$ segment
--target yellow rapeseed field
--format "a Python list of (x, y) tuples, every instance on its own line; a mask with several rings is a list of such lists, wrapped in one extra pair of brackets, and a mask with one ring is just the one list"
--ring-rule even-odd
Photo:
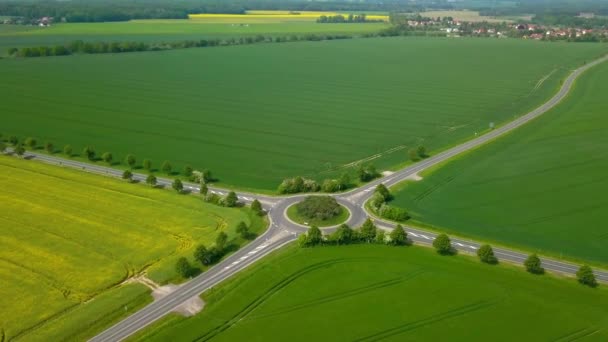
[[(348, 13), (327, 12), (317, 11), (253, 11), (249, 11), (245, 14), (190, 14), (189, 19), (203, 20), (211, 22), (236, 22), (234, 21), (245, 22), (249, 21), (256, 22), (262, 21), (265, 22), (270, 22), (274, 21), (278, 22), (293, 21), (314, 21), (322, 15), (331, 16), (339, 15), (348, 16)], [(368, 19), (388, 21), (388, 15), (365, 15)]]
[(219, 207), (204, 203), (199, 198), (151, 188), (140, 184), (129, 184), (119, 180), (0, 155), (0, 225), (0, 277), (2, 281), (0, 296), (0, 327), (9, 338), (69, 308), (85, 301), (120, 283), (133, 274), (147, 269), (150, 277), (160, 283), (175, 278), (174, 265), (176, 258), (182, 255), (190, 256), (198, 243), (212, 244), (218, 232), (222, 230), (235, 237), (234, 229), (239, 221), (250, 222), (247, 209), (232, 209)]

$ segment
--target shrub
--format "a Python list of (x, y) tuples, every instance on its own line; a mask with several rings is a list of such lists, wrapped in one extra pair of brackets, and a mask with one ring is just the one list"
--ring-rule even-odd
[(308, 179), (303, 178), (298, 176), (299, 177), (285, 179), (279, 186), (277, 191), (281, 194), (296, 193), (303, 192), (316, 192), (320, 190), (320, 187), (316, 181)]
[(375, 236), (375, 242), (379, 244), (385, 244), (386, 242), (386, 235), (384, 231), (382, 230), (377, 230)]
[(378, 215), (382, 217), (391, 220), (398, 221), (402, 222), (408, 220), (410, 217), (406, 209), (390, 206), (386, 204), (382, 204), (378, 210)]

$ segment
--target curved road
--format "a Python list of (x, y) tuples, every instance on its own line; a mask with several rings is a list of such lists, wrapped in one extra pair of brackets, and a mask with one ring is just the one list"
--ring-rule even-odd
[[(261, 201), (268, 214), (270, 221), (270, 227), (264, 234), (199, 276), (184, 284), (167, 296), (154, 302), (96, 336), (90, 341), (120, 341), (168, 314), (182, 303), (214, 286), (260, 259), (271, 252), (296, 239), (298, 235), (306, 231), (306, 227), (295, 224), (286, 218), (285, 212), (288, 207), (303, 199), (306, 195), (278, 197), (242, 192), (238, 192), (240, 202), (249, 203), (255, 198)], [(531, 112), (488, 133), (405, 168), (389, 176), (378, 179), (348, 192), (333, 195), (339, 203), (347, 207), (351, 214), (347, 223), (352, 227), (360, 226), (367, 217), (373, 217), (377, 226), (388, 231), (394, 229), (394, 224), (376, 217), (366, 211), (365, 202), (373, 195), (373, 191), (378, 184), (385, 184), (388, 188), (432, 166), (447, 160), (454, 156), (471, 150), (521, 126), (543, 114), (555, 106), (569, 93), (575, 80), (581, 73), (598, 64), (608, 60), (608, 55), (572, 71), (559, 90), (550, 100)], [(25, 157), (51, 163), (115, 177), (122, 177), (122, 171), (102, 166), (69, 160), (43, 154), (27, 152)], [(542, 265), (546, 270), (573, 276), (578, 269), (578, 265), (542, 257)], [(527, 258), (527, 254), (503, 248), (493, 248), (498, 260), (520, 264)], [(417, 243), (430, 244), (435, 237), (435, 233), (407, 226), (408, 238)], [(481, 243), (470, 240), (452, 238), (452, 246), (461, 252), (474, 253)], [(608, 283), (608, 271), (595, 270), (598, 280)], [(185, 182), (183, 188), (198, 193), (199, 189), (198, 184)], [(213, 187), (209, 187), (210, 192), (220, 195), (226, 194), (229, 190)], [(158, 185), (170, 187), (172, 180), (158, 177)], [(146, 175), (135, 173), (133, 178), (139, 181), (145, 181)], [(329, 227), (323, 230), (330, 231), (336, 228)]]

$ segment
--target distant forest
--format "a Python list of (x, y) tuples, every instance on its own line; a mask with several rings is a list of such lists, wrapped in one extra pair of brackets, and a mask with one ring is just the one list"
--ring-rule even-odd
[(608, 0), (464, 0), (460, 1), (440, 0), (370, 0), (354, 1), (340, 0), (316, 1), (294, 0), (73, 0), (69, 1), (59, 0), (0, 0), (0, 16), (19, 17), (27, 21), (45, 17), (52, 17), (56, 20), (63, 19), (68, 22), (88, 22), (125, 21), (133, 19), (185, 19), (191, 13), (212, 13), (243, 14), (248, 10), (336, 11), (354, 12), (361, 11), (408, 12), (418, 12), (428, 9), (478, 9), (482, 15), (498, 16), (505, 15), (534, 14), (538, 16), (538, 20), (546, 23), (550, 21), (561, 23), (581, 12), (592, 12), (596, 14), (608, 15)]

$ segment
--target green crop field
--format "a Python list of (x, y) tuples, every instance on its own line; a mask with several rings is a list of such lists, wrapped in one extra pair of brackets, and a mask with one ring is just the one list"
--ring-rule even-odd
[(5, 54), (10, 47), (31, 47), (64, 44), (77, 40), (90, 41), (104, 41), (108, 42), (125, 41), (165, 42), (214, 38), (225, 38), (258, 35), (276, 36), (301, 35), (309, 33), (320, 34), (351, 34), (356, 35), (372, 32), (376, 32), (388, 26), (384, 23), (346, 24), (318, 24), (314, 22), (291, 22), (271, 21), (261, 22), (244, 20), (243, 23), (235, 22), (223, 22), (219, 20), (136, 20), (125, 22), (93, 23), (69, 23), (57, 24), (50, 27), (44, 27), (13, 25), (0, 25), (0, 55)]
[(408, 184), (396, 192), (395, 204), (408, 208), (416, 220), (444, 228), (460, 234), (551, 253), (608, 265), (608, 230), (605, 223), (608, 218), (608, 181), (605, 171), (608, 167), (608, 138), (605, 133), (608, 128), (608, 103), (605, 98), (608, 87), (608, 64), (605, 63), (590, 70), (577, 81), (575, 89), (558, 107), (506, 137), (496, 141), (427, 174), (422, 181)]
[(338, 41), (285, 43), (110, 55), (80, 55), (54, 58), (8, 59), (0, 61), (2, 100), (0, 110), (5, 116), (2, 129), (4, 135), (33, 136), (42, 141), (51, 141), (59, 147), (70, 143), (77, 152), (89, 144), (100, 153), (110, 150), (119, 161), (128, 153), (134, 153), (139, 161), (148, 157), (158, 167), (163, 160), (170, 160), (177, 169), (189, 163), (196, 169), (210, 168), (224, 185), (273, 191), (283, 178), (299, 175), (319, 179), (334, 177), (363, 160), (372, 160), (381, 170), (407, 161), (407, 148), (422, 144), (432, 151), (473, 137), (475, 133), (487, 129), (490, 122), (504, 122), (536, 106), (555, 92), (561, 79), (573, 68), (606, 52), (606, 45), (545, 43), (516, 40), (410, 38), (375, 38)]
[[(136, 273), (146, 270), (149, 278), (161, 284), (179, 279), (174, 270), (175, 261), (181, 256), (191, 257), (194, 248), (200, 243), (211, 245), (219, 231), (227, 232), (230, 238), (236, 238), (235, 228), (239, 220), (254, 224), (252, 229), (259, 231), (264, 221), (245, 209), (223, 208), (204, 203), (198, 198), (157, 189), (35, 162), (30, 162), (0, 155), (0, 194), (2, 230), (0, 234), (0, 306), (5, 308), (0, 314), (0, 328), (8, 339), (22, 337), (43, 340), (65, 340), (88, 334), (108, 323), (108, 319), (127, 314), (150, 299), (146, 286), (138, 284), (116, 286)], [(239, 237), (235, 242), (242, 243)]]
[(131, 340), (152, 341), (243, 341), (431, 341), (435, 340), (474, 341), (555, 341), (581, 339), (587, 341), (605, 341), (608, 337), (608, 318), (605, 313), (608, 302), (608, 291), (603, 288), (591, 289), (578, 284), (575, 280), (531, 275), (521, 268), (508, 265), (489, 266), (467, 256), (444, 257), (427, 248), (353, 245), (355, 246), (302, 249), (293, 246), (279, 252), (203, 295), (207, 305), (201, 313), (191, 318), (171, 316), (134, 336)]

